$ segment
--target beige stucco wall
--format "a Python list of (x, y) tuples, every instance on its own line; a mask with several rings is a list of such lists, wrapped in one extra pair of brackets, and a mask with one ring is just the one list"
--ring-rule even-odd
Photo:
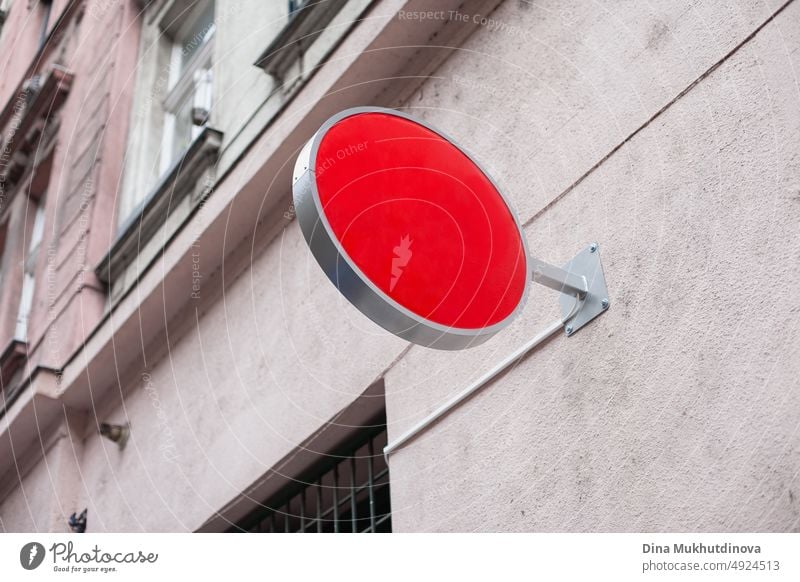
[(19, 486), (13, 489), (0, 505), (0, 531), (7, 532), (44, 531), (50, 531), (50, 512), (53, 501), (54, 486), (49, 473), (49, 469), (54, 461), (54, 455), (53, 450), (26, 472), (26, 467), (20, 467)]
[[(767, 18), (764, 4), (696, 8), (670, 3), (659, 7), (673, 14), (657, 15), (641, 4), (560, 12), (555, 4), (526, 13), (508, 2), (492, 18), (527, 28), (538, 41), (524, 52), (500, 32), (474, 35), (460, 53), (446, 64), (412, 104), (431, 108), (426, 117), (439, 120), (497, 170), (526, 222), (530, 248), (538, 256), (564, 262), (590, 240), (599, 240), (613, 305), (609, 312), (571, 338), (558, 337), (391, 460), (394, 521), (396, 530), (517, 531), (800, 530), (797, 477), (800, 469), (800, 308), (792, 288), (800, 282), (796, 252), (800, 220), (800, 121), (796, 72), (800, 32), (800, 6), (795, 2), (729, 58), (723, 57)], [(535, 288), (525, 319), (485, 346), (466, 353), (442, 354), (414, 347), (386, 378), (391, 439), (555, 317), (552, 293)], [(491, 90), (452, 87), (457, 75), (479, 81)], [(722, 60), (720, 66), (680, 98), (675, 99), (701, 72)], [(644, 128), (603, 161), (629, 134), (652, 118)], [(565, 193), (566, 187), (588, 172), (586, 178)]]
[(80, 484), (79, 479), (80, 464), (82, 459), (82, 445), (76, 435), (68, 439), (70, 428), (77, 419), (71, 414), (68, 421), (64, 420), (52, 433), (42, 435), (36, 444), (38, 454), (26, 455), (18, 460), (12, 472), (17, 481), (16, 486), (3, 492), (3, 500), (0, 504), (0, 532), (55, 532), (64, 533), (69, 531), (65, 517), (75, 511), (74, 504)]
[(97, 419), (132, 423), (132, 438), (121, 453), (114, 444), (87, 430), (83, 476), (86, 487), (77, 504), (90, 509), (89, 531), (191, 531), (201, 526), (210, 516), (261, 476), (330, 418), (364, 391), (405, 347), (405, 343), (376, 329), (348, 306), (309, 257), (296, 222), (283, 235), (253, 260), (250, 270), (229, 285), (205, 313), (188, 312), (186, 325), (170, 326), (170, 342), (143, 371), (136, 374), (122, 407), (97, 407)]
[[(790, 289), (799, 282), (797, 252), (800, 218), (800, 96), (796, 75), (800, 41), (800, 4), (795, 1), (765, 25), (777, 6), (756, 2), (586, 4), (549, 1), (529, 5), (507, 0), (409, 100), (408, 109), (446, 131), (471, 150), (502, 184), (523, 220), (533, 254), (559, 264), (593, 240), (600, 242), (612, 303), (611, 310), (572, 338), (556, 337), (487, 389), (390, 458), (394, 531), (797, 530), (800, 526), (797, 475), (800, 468), (800, 329), (800, 307)], [(189, 305), (164, 342), (147, 347), (147, 368), (120, 371), (124, 403), (98, 402), (92, 416), (99, 421), (131, 421), (132, 437), (124, 451), (97, 436), (91, 418), (84, 428), (80, 476), (72, 510), (89, 507), (89, 531), (184, 531), (196, 529), (380, 376), (385, 376), (390, 441), (559, 315), (555, 293), (534, 288), (523, 318), (484, 346), (455, 354), (410, 347), (375, 326), (342, 299), (312, 260), (295, 221), (262, 250), (247, 243), (225, 261), (250, 265), (239, 277), (205, 272), (204, 301)], [(19, 489), (0, 504), (3, 529), (43, 529), (22, 514)], [(46, 459), (26, 477), (47, 493)]]

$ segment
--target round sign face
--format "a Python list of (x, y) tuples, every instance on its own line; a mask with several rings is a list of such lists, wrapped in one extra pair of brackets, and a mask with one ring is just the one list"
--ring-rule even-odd
[(442, 133), (398, 111), (378, 108), (357, 108), (342, 112), (329, 119), (303, 148), (295, 166), (293, 192), (296, 212), (304, 235), (316, 260), (344, 296), (368, 317), (392, 333), (417, 344), (442, 349), (457, 349), (478, 345), (509, 324), (525, 302), (529, 280), (526, 243), (518, 219), (494, 183), (475, 161)]

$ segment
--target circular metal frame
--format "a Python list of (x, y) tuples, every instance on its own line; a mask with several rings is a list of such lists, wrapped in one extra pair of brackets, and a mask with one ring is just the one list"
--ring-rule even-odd
[[(530, 283), (528, 271), (528, 247), (521, 225), (515, 211), (492, 178), (474, 158), (444, 133), (422, 121), (396, 110), (376, 107), (358, 107), (342, 111), (328, 119), (303, 147), (295, 164), (293, 179), (293, 196), (296, 215), (302, 231), (313, 255), (329, 279), (352, 304), (373, 321), (391, 333), (416, 344), (437, 349), (456, 350), (479, 345), (510, 324), (523, 308), (526, 301)], [(490, 326), (478, 328), (460, 328), (443, 325), (421, 317), (400, 304), (377, 287), (350, 258), (331, 228), (320, 203), (314, 167), (319, 145), (329, 129), (344, 118), (363, 113), (381, 113), (402, 118), (422, 126), (444, 138), (478, 167), (499, 194), (512, 216), (522, 242), (525, 264), (525, 281), (522, 295), (515, 309), (504, 319)]]

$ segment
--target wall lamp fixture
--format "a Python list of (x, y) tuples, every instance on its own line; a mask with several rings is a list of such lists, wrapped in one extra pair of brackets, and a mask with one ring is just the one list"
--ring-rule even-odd
[(124, 449), (130, 434), (130, 424), (128, 423), (121, 425), (106, 423), (100, 423), (99, 434), (117, 444), (120, 450)]

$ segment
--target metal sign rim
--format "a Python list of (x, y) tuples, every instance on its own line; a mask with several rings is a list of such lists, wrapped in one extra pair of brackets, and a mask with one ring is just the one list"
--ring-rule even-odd
[[(453, 350), (477, 346), (508, 326), (524, 308), (528, 296), (530, 281), (528, 270), (528, 245), (520, 222), (515, 210), (492, 177), (473, 156), (445, 133), (423, 121), (397, 110), (378, 107), (356, 107), (343, 110), (327, 119), (302, 149), (295, 164), (292, 187), (296, 215), (305, 239), (317, 262), (334, 285), (357, 309), (386, 330), (408, 341), (431, 348)], [(512, 217), (523, 246), (526, 276), (522, 296), (513, 311), (502, 320), (490, 326), (478, 328), (461, 328), (443, 325), (419, 316), (396, 301), (373, 283), (352, 260), (335, 235), (322, 209), (317, 188), (314, 164), (320, 143), (330, 128), (345, 118), (364, 113), (381, 113), (402, 118), (424, 127), (440, 136), (465, 155), (486, 177), (500, 196)]]

